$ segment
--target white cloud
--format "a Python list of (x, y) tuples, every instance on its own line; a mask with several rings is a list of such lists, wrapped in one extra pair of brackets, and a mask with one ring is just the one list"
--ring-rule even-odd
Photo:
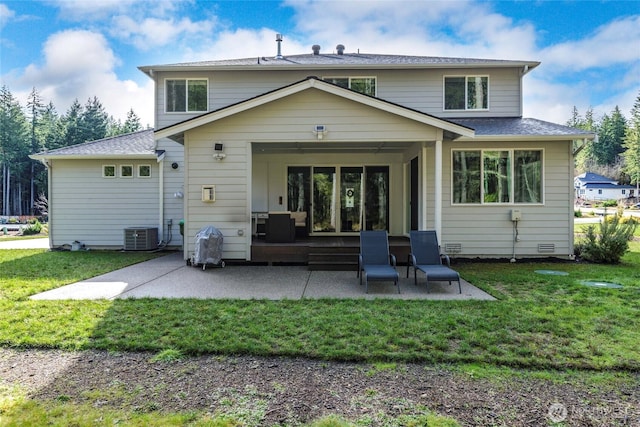
[(186, 38), (190, 38), (198, 36), (205, 37), (211, 34), (214, 23), (213, 21), (202, 21), (196, 22), (192, 21), (188, 18), (176, 19), (171, 18), (167, 19), (151, 18), (147, 18), (140, 21), (130, 16), (121, 15), (113, 18), (114, 25), (110, 31), (112, 36), (133, 45), (140, 50), (148, 50), (168, 45), (179, 40), (183, 44)]
[(7, 7), (5, 4), (0, 3), (0, 29), (4, 27), (7, 23), (15, 17), (15, 12)]
[(60, 11), (60, 18), (70, 21), (77, 21), (81, 22), (102, 20), (118, 13), (124, 13), (128, 10), (132, 10), (139, 3), (147, 3), (136, 0), (51, 0), (46, 2), (57, 7)]
[[(214, 39), (207, 39), (206, 43), (196, 48), (192, 49), (186, 50), (182, 60), (189, 61), (225, 59), (260, 57), (274, 57), (277, 53), (277, 45), (275, 39), (277, 31), (273, 29), (264, 28), (256, 30), (250, 29), (225, 30), (216, 34)], [(311, 52), (311, 45), (307, 46), (295, 39), (285, 34), (282, 43), (282, 52), (284, 56), (288, 55)]]
[(101, 34), (83, 30), (67, 30), (50, 36), (43, 49), (44, 61), (42, 65), (30, 64), (20, 76), (5, 76), (15, 96), (23, 101), (34, 86), (46, 102), (51, 100), (60, 114), (64, 114), (71, 104), (77, 98), (82, 105), (90, 98), (97, 96), (109, 114), (124, 121), (127, 113), (132, 107), (143, 123), (153, 125), (153, 85), (151, 79), (144, 87), (128, 80), (120, 80), (113, 70), (119, 61)]
[(563, 72), (567, 70), (583, 70), (591, 68), (604, 68), (612, 65), (627, 64), (640, 61), (640, 16), (633, 16), (616, 20), (600, 27), (588, 38), (557, 44), (541, 50), (540, 54), (544, 61), (550, 63), (557, 72)]
[(411, 1), (395, 2), (384, 1), (366, 2), (361, 1), (345, 2), (289, 1), (288, 5), (295, 9), (296, 30), (306, 36), (307, 40), (325, 45), (331, 52), (338, 43), (345, 44), (348, 51), (408, 54), (438, 56), (496, 57), (502, 59), (525, 59), (534, 50), (535, 30), (530, 24), (515, 25), (511, 19), (492, 12), (488, 4), (468, 1), (430, 2)]

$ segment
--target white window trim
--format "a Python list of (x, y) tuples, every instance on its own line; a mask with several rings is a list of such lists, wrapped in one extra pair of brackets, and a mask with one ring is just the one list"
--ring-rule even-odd
[(377, 76), (362, 76), (356, 75), (356, 76), (334, 75), (330, 75), (328, 76), (324, 76), (323, 75), (322, 80), (335, 79), (348, 79), (349, 83), (348, 82), (349, 88), (350, 90), (351, 88), (351, 83), (352, 79), (373, 79), (375, 82), (375, 92), (372, 96), (377, 97), (378, 83), (378, 81)]
[[(442, 86), (443, 91), (442, 92), (442, 108), (443, 112), (479, 111), (490, 111), (491, 107), (490, 80), (490, 76), (482, 74), (469, 74), (467, 75), (443, 75)], [(479, 108), (471, 109), (467, 108), (468, 102), (467, 83), (467, 79), (473, 77), (487, 77), (487, 108)], [(446, 109), (446, 83), (445, 85), (446, 78), (465, 78), (465, 97), (464, 101), (465, 109)]]
[[(114, 164), (106, 164), (102, 165), (102, 178), (109, 179), (113, 179), (117, 178), (117, 174), (118, 170), (116, 165)], [(107, 167), (112, 167), (114, 172), (112, 176), (106, 175), (105, 172), (105, 168), (109, 168)]]
[[(450, 205), (455, 207), (464, 206), (511, 206), (515, 205), (522, 206), (541, 206), (545, 205), (546, 189), (546, 185), (545, 166), (546, 162), (545, 151), (543, 148), (533, 148), (484, 148), (480, 149), (466, 148), (452, 149), (450, 155)], [(489, 203), (484, 201), (484, 162), (482, 161), (484, 152), (489, 152), (491, 151), (508, 151), (511, 162), (511, 178), (513, 181), (514, 175), (514, 168), (515, 166), (513, 161), (514, 151), (540, 151), (542, 156), (541, 191), (541, 201), (532, 203), (514, 202), (515, 196), (515, 189), (511, 181), (510, 196), (511, 202)], [(483, 179), (480, 191), (480, 202), (474, 203), (458, 203), (454, 202), (454, 173), (453, 169), (454, 161), (454, 152), (470, 152), (472, 151), (479, 151), (481, 156), (480, 169), (480, 175)]]
[[(119, 177), (125, 179), (133, 179), (134, 177), (134, 169), (133, 164), (121, 164), (119, 168), (120, 173)], [(123, 173), (123, 168), (125, 168), (126, 167), (130, 167), (131, 169), (131, 175), (127, 176), (126, 177)]]
[[(138, 164), (136, 170), (137, 168), (137, 176), (138, 178), (147, 179), (151, 178), (152, 174), (152, 169), (151, 164)], [(148, 167), (149, 169), (149, 175), (143, 175), (140, 173), (142, 167)]]
[[(166, 77), (164, 80), (164, 85), (163, 89), (164, 93), (164, 114), (182, 114), (203, 113), (209, 111), (209, 89), (210, 91), (209, 79), (205, 77), (192, 77), (188, 78), (178, 77)], [(207, 90), (206, 109), (202, 111), (190, 111), (187, 109), (189, 100), (188, 99), (188, 80), (205, 80), (207, 85)], [(168, 106), (167, 99), (168, 96), (167, 91), (167, 80), (183, 80), (186, 82), (185, 89), (186, 91), (185, 96), (185, 100), (186, 104), (185, 109), (187, 111), (168, 111), (167, 106)]]

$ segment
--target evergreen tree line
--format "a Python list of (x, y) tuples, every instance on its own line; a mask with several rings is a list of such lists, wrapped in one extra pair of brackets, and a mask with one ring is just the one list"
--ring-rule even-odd
[(593, 132), (597, 135), (596, 139), (588, 142), (581, 147), (576, 147), (578, 152), (575, 158), (575, 175), (585, 172), (591, 172), (617, 180), (621, 184), (640, 185), (640, 92), (634, 103), (628, 119), (621, 113), (617, 105), (610, 114), (603, 115), (599, 120), (595, 118), (591, 108), (587, 110), (583, 117), (574, 106), (571, 119), (565, 124), (571, 126)]
[(48, 150), (56, 149), (98, 139), (141, 130), (142, 126), (139, 118), (131, 108), (124, 123), (109, 116), (97, 97), (89, 98), (84, 106), (76, 99), (65, 114), (60, 115), (51, 101), (47, 105), (34, 87), (29, 95), (24, 108), (5, 85), (0, 90), (0, 167), (2, 176), (0, 190), (0, 215), (6, 216), (35, 215), (41, 214), (38, 201), (46, 198), (47, 188), (47, 174), (44, 165), (29, 158), (28, 155)]

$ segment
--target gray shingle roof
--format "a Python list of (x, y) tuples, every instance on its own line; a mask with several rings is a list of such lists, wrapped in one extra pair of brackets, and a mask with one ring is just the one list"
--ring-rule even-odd
[(153, 128), (140, 131), (97, 140), (43, 152), (33, 155), (37, 158), (64, 157), (71, 156), (85, 157), (116, 156), (121, 157), (143, 155), (155, 155), (155, 143), (153, 133)]
[(588, 189), (593, 188), (593, 189), (597, 188), (602, 189), (634, 189), (637, 187), (630, 185), (619, 184), (611, 183), (587, 183), (582, 187)]
[(590, 172), (586, 172), (577, 176), (576, 179), (581, 182), (586, 184), (595, 183), (612, 183), (616, 180), (594, 173)]
[(593, 136), (591, 132), (566, 126), (531, 118), (509, 117), (503, 118), (500, 117), (496, 118), (467, 118), (449, 119), (449, 121), (474, 129), (477, 137), (482, 136), (554, 136), (567, 137), (579, 139), (584, 138), (589, 136)]
[(540, 63), (533, 61), (501, 60), (489, 59), (416, 56), (355, 53), (346, 53), (342, 55), (334, 54), (322, 54), (318, 55), (310, 54), (292, 55), (279, 59), (272, 57), (259, 57), (166, 64), (143, 66), (138, 68), (148, 74), (153, 70), (167, 70), (185, 68), (199, 69), (228, 68), (280, 68), (284, 67), (299, 68), (313, 67), (318, 68), (362, 67), (367, 68), (408, 68), (415, 67), (432, 68), (481, 66), (486, 67), (516, 67), (525, 66), (529, 69), (536, 67)]

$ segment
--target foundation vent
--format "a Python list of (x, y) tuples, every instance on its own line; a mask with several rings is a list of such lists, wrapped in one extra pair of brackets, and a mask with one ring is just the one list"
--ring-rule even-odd
[(446, 243), (444, 246), (444, 251), (448, 254), (452, 254), (461, 253), (462, 251), (462, 247), (461, 243)]
[(554, 253), (555, 251), (555, 244), (551, 243), (541, 243), (539, 244), (538, 245), (538, 253)]

